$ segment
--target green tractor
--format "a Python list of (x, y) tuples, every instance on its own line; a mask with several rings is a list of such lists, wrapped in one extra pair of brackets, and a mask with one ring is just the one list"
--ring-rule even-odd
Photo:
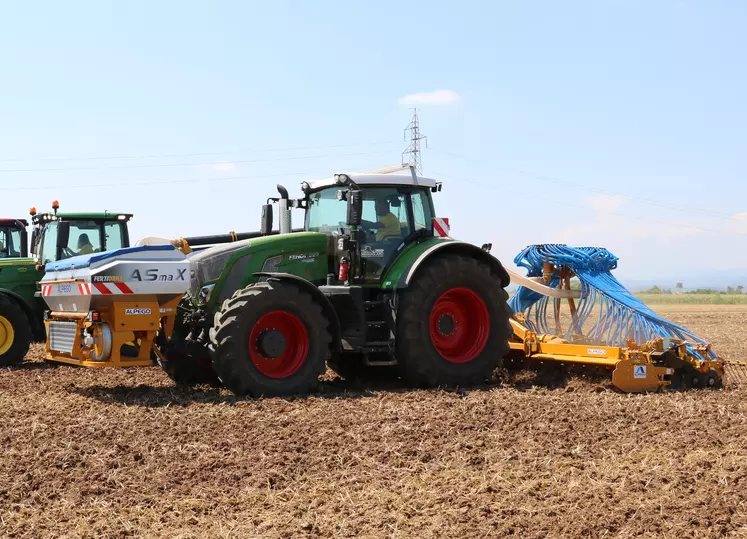
[(27, 221), (20, 219), (0, 219), (0, 314), (0, 366), (10, 366), (22, 362), (32, 342), (43, 342), (46, 337), (43, 321), (46, 305), (40, 296), (38, 283), (43, 277), (45, 264), (83, 253), (111, 250), (130, 246), (127, 224), (133, 215), (110, 212), (88, 213), (58, 213), (59, 203), (55, 200), (52, 212), (39, 214), (32, 207), (31, 212), (33, 229), (31, 241), (32, 255), (28, 253)]
[[(218, 380), (237, 395), (275, 396), (305, 393), (314, 387), (328, 366), (345, 378), (370, 375), (373, 369), (396, 370), (407, 384), (424, 387), (476, 385), (489, 379), (508, 351), (511, 332), (506, 289), (510, 277), (485, 244), (482, 248), (448, 237), (448, 221), (435, 215), (432, 194), (441, 190), (440, 182), (417, 176), (411, 168), (411, 175), (363, 174), (339, 174), (331, 179), (302, 183), (303, 198), (291, 201), (285, 188), (278, 186), (280, 197), (267, 200), (279, 204), (279, 234), (272, 231), (273, 204), (263, 205), (261, 231), (252, 238), (190, 254), (191, 288), (181, 303), (172, 331), (162, 332), (159, 344), (164, 369), (175, 382), (188, 384)], [(305, 211), (304, 229), (296, 233), (291, 226), (292, 208)]]

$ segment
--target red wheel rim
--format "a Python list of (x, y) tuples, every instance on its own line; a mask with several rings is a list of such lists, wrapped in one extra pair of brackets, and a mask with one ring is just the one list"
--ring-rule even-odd
[[(295, 315), (286, 311), (270, 311), (262, 316), (255, 324), (249, 336), (249, 351), (252, 361), (257, 369), (266, 376), (277, 379), (287, 378), (297, 372), (304, 363), (307, 357), (309, 348), (309, 341), (307, 329), (301, 320)], [(277, 345), (280, 341), (284, 345)], [(266, 341), (272, 341), (269, 345)]]
[(487, 343), (490, 331), (490, 316), (484, 301), (473, 290), (466, 288), (452, 288), (441, 295), (436, 301), (431, 311), (429, 324), (431, 340), (435, 348), (447, 361), (455, 363), (466, 363), (476, 358), (483, 350)]

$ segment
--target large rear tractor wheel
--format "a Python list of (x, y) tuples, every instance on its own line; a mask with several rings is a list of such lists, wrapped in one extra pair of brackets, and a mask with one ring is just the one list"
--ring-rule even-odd
[(491, 379), (494, 371), (502, 365), (502, 360), (509, 352), (508, 339), (512, 332), (506, 292), (498, 275), (494, 274), (489, 266), (474, 259), (455, 255), (434, 258), (421, 270), (403, 294), (399, 309), (396, 345), (396, 357), (403, 379), (414, 385), (429, 387), (440, 386), (455, 386), (466, 387), (484, 384)]
[(225, 301), (215, 316), (214, 326), (210, 331), (211, 347), (213, 351), (213, 367), (223, 384), (236, 395), (267, 396), (282, 396), (307, 393), (317, 385), (319, 376), (325, 372), (325, 360), (330, 354), (331, 335), (329, 329), (329, 322), (323, 313), (322, 306), (297, 286), (287, 282), (269, 281), (254, 284), (236, 292), (231, 299)]
[(0, 367), (5, 367), (20, 364), (28, 352), (32, 337), (30, 322), (25, 312), (13, 299), (0, 295)]

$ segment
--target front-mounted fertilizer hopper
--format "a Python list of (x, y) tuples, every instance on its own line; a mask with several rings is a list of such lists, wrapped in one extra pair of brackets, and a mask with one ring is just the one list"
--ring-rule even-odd
[(47, 333), (46, 353), (49, 360), (90, 367), (123, 367), (152, 365), (152, 345), (161, 327), (168, 329), (174, 320), (177, 305), (189, 287), (189, 265), (184, 254), (171, 245), (133, 247), (89, 255), (84, 255), (46, 264), (46, 273), (41, 282), (42, 296), (48, 307), (45, 317)]

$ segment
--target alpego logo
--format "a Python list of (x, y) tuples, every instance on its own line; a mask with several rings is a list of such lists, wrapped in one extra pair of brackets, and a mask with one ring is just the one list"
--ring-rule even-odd
[(125, 309), (125, 315), (150, 315), (152, 311), (150, 308), (129, 308)]

